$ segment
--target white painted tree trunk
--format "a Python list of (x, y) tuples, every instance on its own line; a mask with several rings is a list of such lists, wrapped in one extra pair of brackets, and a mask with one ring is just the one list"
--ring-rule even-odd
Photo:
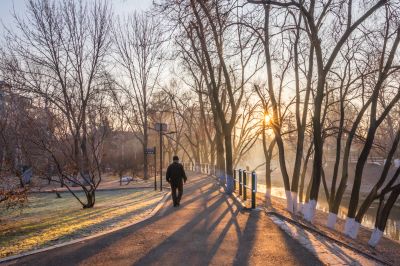
[(265, 197), (270, 199), (271, 197), (271, 190), (268, 188), (266, 188), (266, 190)]
[(293, 213), (293, 202), (291, 194), (291, 191), (285, 191), (287, 203), (287, 210), (292, 213)]
[(372, 247), (376, 247), (377, 245), (380, 241), (383, 235), (383, 232), (377, 228), (375, 228), (372, 233), (370, 238), (368, 242), (368, 246), (369, 245)]
[(352, 239), (356, 239), (359, 231), (360, 225), (361, 224), (355, 221), (354, 222), (349, 235)]
[(356, 219), (347, 217), (346, 220), (345, 224), (344, 233), (345, 235), (350, 236), (350, 233), (352, 228), (355, 221), (355, 220)]
[(293, 213), (297, 213), (298, 209), (298, 201), (297, 192), (291, 192), (292, 201), (293, 207)]
[(337, 214), (333, 213), (330, 212), (328, 216), (327, 225), (327, 227), (331, 229), (335, 229), (335, 225), (337, 221)]
[(272, 204), (271, 197), (271, 190), (268, 188), (266, 188), (265, 199), (267, 208), (268, 206), (269, 208)]
[(306, 209), (305, 207), (304, 219), (307, 221), (312, 223), (314, 218), (316, 208), (316, 204), (317, 204), (316, 200), (310, 200), (307, 204)]
[(304, 203), (303, 202), (299, 202), (298, 207), (299, 205), (298, 212), (298, 213), (303, 214), (304, 214)]
[(307, 212), (307, 210), (309, 206), (308, 207), (308, 202), (304, 202), (306, 203), (303, 203), (302, 211), (303, 217), (305, 217)]

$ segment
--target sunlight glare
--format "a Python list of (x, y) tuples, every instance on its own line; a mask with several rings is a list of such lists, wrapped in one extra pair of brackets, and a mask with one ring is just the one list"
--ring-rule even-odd
[(270, 125), (271, 121), (271, 118), (269, 114), (267, 112), (264, 116), (265, 121), (266, 125)]

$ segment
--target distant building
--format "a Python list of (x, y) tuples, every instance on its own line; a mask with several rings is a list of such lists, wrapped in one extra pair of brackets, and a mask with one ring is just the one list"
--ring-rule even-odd
[(4, 81), (0, 80), (0, 112), (4, 112), (7, 105), (13, 112), (18, 112), (24, 110), (32, 109), (32, 101), (31, 99), (20, 94), (11, 91), (12, 86), (7, 83)]
[(5, 102), (4, 104), (5, 98), (5, 91), (10, 89), (10, 85), (9, 85), (4, 81), (0, 80), (0, 114), (3, 113), (4, 109), (4, 108)]
[[(26, 125), (29, 118), (27, 115), (32, 108), (32, 103), (30, 99), (19, 94), (12, 92), (10, 85), (4, 81), (0, 81), (0, 130), (2, 137), (0, 140), (0, 169), (19, 169), (27, 162), (22, 147), (27, 147), (25, 144), (23, 139), (18, 138), (16, 130), (20, 131), (27, 130), (23, 127)], [(6, 163), (8, 167), (4, 167)]]

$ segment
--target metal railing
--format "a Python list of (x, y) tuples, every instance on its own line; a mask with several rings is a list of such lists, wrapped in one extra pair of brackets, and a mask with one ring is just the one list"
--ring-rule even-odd
[[(251, 200), (251, 208), (254, 209), (256, 208), (257, 181), (256, 171), (252, 172), (240, 169), (236, 169), (233, 171), (234, 191), (238, 192), (238, 196), (242, 198), (244, 202)], [(181, 162), (185, 170), (190, 171), (212, 175), (217, 176), (217, 170), (216, 165), (211, 164), (199, 163), (185, 162)], [(248, 197), (248, 191), (250, 196), (250, 200)]]
[(201, 163), (183, 162), (182, 161), (182, 165), (183, 165), (185, 170), (192, 171), (205, 174), (212, 175), (216, 175), (216, 166), (213, 164)]
[(248, 192), (250, 192), (251, 208), (254, 209), (256, 208), (256, 204), (257, 184), (257, 176), (255, 171), (252, 172), (240, 169), (234, 169), (234, 192), (238, 191), (238, 196), (242, 198), (245, 203), (248, 199)]

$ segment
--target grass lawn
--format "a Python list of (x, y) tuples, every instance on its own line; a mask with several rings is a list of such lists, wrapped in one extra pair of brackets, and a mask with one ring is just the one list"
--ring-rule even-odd
[(150, 189), (142, 189), (138, 190), (124, 189), (126, 190), (102, 191), (96, 192), (96, 203), (94, 208), (90, 209), (83, 209), (76, 199), (69, 193), (61, 193), (62, 198), (56, 198), (56, 195), (51, 193), (34, 193), (29, 196), (29, 201), (25, 208), (21, 210), (6, 210), (0, 206), (0, 258), (13, 255), (24, 252), (57, 244), (107, 230), (133, 222), (146, 216), (157, 204), (164, 194)]

